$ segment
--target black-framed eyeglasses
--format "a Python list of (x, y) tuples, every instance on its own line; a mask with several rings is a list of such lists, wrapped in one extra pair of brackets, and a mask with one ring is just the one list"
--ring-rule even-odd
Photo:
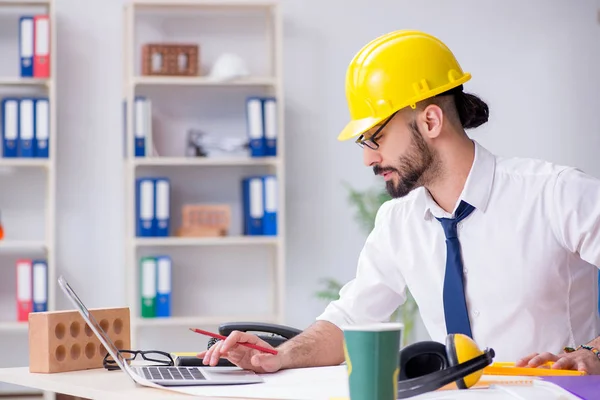
[(364, 134), (359, 136), (356, 142), (362, 149), (366, 146), (374, 150), (378, 149), (379, 145), (376, 140), (380, 135), (383, 128), (390, 122), (397, 112), (394, 112), (370, 137), (365, 139)]
[[(174, 362), (170, 354), (162, 351), (150, 350), (151, 351), (118, 350), (124, 361), (129, 362), (135, 359), (139, 354), (146, 361), (152, 363), (151, 366), (174, 366)], [(103, 364), (104, 368), (110, 371), (120, 369), (116, 362), (108, 352), (103, 360)]]

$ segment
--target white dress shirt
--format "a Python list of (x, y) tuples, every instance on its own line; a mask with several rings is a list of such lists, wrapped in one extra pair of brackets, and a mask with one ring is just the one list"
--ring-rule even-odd
[[(589, 342), (600, 334), (600, 319), (598, 311), (598, 267), (600, 263), (600, 181), (576, 169), (533, 159), (496, 157), (475, 141), (475, 158), (463, 191), (457, 203), (463, 200), (477, 208), (459, 224), (458, 233), (463, 259), (466, 298), (473, 337), (480, 348), (492, 347), (496, 353), (495, 361), (514, 361), (532, 352), (561, 352), (564, 346), (575, 346)], [(446, 256), (445, 236), (441, 224), (435, 217), (454, 217), (440, 208), (425, 188), (418, 188), (405, 197), (388, 201), (378, 211), (374, 228), (368, 237), (359, 257), (356, 277), (342, 288), (339, 300), (333, 301), (317, 319), (329, 321), (339, 326), (388, 320), (391, 314), (405, 299), (405, 288), (409, 289), (416, 301), (425, 326), (432, 339), (443, 343), (446, 335), (443, 301), (443, 286)]]

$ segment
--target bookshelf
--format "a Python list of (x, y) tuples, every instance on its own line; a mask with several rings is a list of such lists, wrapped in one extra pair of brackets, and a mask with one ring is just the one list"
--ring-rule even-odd
[[(4, 56), (0, 68), (0, 98), (48, 97), (48, 114), (49, 120), (48, 133), (49, 149), (47, 158), (5, 158), (0, 151), (0, 183), (2, 190), (0, 196), (0, 217), (4, 230), (4, 238), (0, 240), (0, 334), (0, 350), (3, 355), (0, 367), (26, 366), (28, 362), (28, 322), (17, 322), (16, 287), (16, 260), (24, 258), (35, 260), (42, 259), (47, 262), (47, 310), (55, 310), (56, 255), (55, 251), (56, 227), (56, 181), (57, 117), (56, 53), (57, 46), (55, 0), (0, 0), (0, 50)], [(50, 70), (48, 78), (21, 77), (19, 53), (19, 17), (27, 15), (33, 15), (48, 14), (50, 30), (49, 41)], [(0, 384), (0, 395), (42, 394), (30, 389), (11, 385)], [(46, 400), (54, 397), (52, 393), (43, 393)]]
[[(284, 127), (281, 46), (282, 32), (279, 4), (275, 1), (180, 0), (175, 1), (132, 0), (124, 8), (124, 45), (125, 178), (126, 256), (124, 278), (128, 305), (131, 310), (132, 346), (138, 348), (159, 348), (165, 351), (192, 351), (204, 349), (207, 340), (188, 332), (188, 326), (215, 330), (222, 322), (243, 321), (283, 323), (285, 276), (285, 176)], [(247, 138), (246, 99), (253, 96), (275, 97), (276, 101), (277, 135), (277, 152), (275, 156), (253, 157), (249, 155), (186, 156), (184, 147), (187, 130), (199, 126), (209, 134)], [(241, 181), (244, 177), (267, 174), (277, 176), (277, 235), (245, 235), (242, 228), (243, 211)], [(136, 233), (136, 179), (148, 176), (168, 177), (170, 184), (170, 231), (168, 237), (138, 237)], [(155, 255), (167, 255), (172, 258), (171, 317), (141, 318), (140, 258)], [(193, 43), (199, 46), (199, 73), (191, 76), (144, 75), (141, 68), (142, 46), (148, 43)], [(180, 214), (183, 204), (226, 203), (231, 206), (231, 226), (227, 236), (207, 237), (180, 237), (175, 234), (181, 222)], [(151, 100), (151, 135), (156, 153), (135, 157), (135, 100), (138, 95)], [(223, 52), (233, 52), (246, 61), (249, 75), (224, 81), (211, 78), (211, 68)], [(240, 312), (240, 301), (249, 308)], [(168, 330), (169, 340), (162, 336)]]

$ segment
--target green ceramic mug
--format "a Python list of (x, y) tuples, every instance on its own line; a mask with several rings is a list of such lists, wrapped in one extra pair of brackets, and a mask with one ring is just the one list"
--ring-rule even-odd
[(349, 382), (349, 392), (351, 400), (396, 400), (399, 370), (399, 352), (403, 329), (403, 323), (378, 323), (343, 327), (344, 337), (344, 350)]

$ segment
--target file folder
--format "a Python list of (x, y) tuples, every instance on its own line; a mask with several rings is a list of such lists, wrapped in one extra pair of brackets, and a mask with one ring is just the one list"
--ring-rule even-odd
[(137, 237), (145, 237), (154, 236), (154, 221), (155, 209), (154, 180), (150, 178), (138, 178), (136, 181), (136, 215)]
[(34, 21), (32, 16), (22, 16), (19, 21), (19, 43), (20, 65), (20, 73), (21, 77), (33, 77), (34, 75), (33, 67), (34, 45)]
[(19, 100), (15, 98), (4, 98), (2, 101), (2, 133), (3, 153), (3, 157), (8, 158), (13, 158), (18, 156), (19, 126)]
[(34, 156), (34, 128), (35, 124), (34, 105), (34, 99), (30, 98), (22, 98), (19, 103), (19, 135), (18, 156), (26, 158), (30, 158)]
[(155, 178), (155, 200), (156, 204), (155, 223), (155, 231), (154, 229), (155, 236), (164, 237), (169, 236), (170, 226), (170, 182), (168, 178)]
[(264, 224), (263, 222), (264, 235), (274, 236), (277, 235), (277, 199), (278, 195), (277, 190), (277, 178), (273, 175), (268, 175), (264, 177)]
[(250, 152), (251, 157), (260, 157), (265, 156), (264, 130), (263, 111), (262, 99), (258, 97), (249, 97), (246, 104), (247, 114), (247, 127)]
[(47, 78), (50, 74), (50, 24), (48, 15), (38, 15), (34, 17), (34, 51), (33, 74), (34, 78)]
[(147, 110), (146, 105), (146, 98), (141, 96), (135, 97), (134, 106), (134, 141), (135, 157), (142, 157), (146, 156), (147, 124), (147, 119), (146, 114)]
[(43, 312), (47, 311), (48, 297), (48, 282), (47, 263), (43, 260), (35, 260), (33, 263), (33, 312)]
[(275, 98), (264, 98), (264, 115), (265, 149), (265, 156), (276, 156), (277, 152), (277, 132), (278, 128), (277, 123), (277, 104)]
[(157, 257), (156, 256), (158, 272), (156, 304), (156, 317), (171, 317), (171, 303), (172, 281), (172, 259), (168, 256), (161, 256)]
[(49, 158), (49, 102), (47, 98), (40, 98), (35, 101), (35, 124), (34, 147), (34, 153), (37, 158)]
[(157, 290), (157, 270), (156, 259), (152, 257), (143, 257), (141, 260), (140, 276), (141, 280), (141, 316), (144, 318), (153, 318), (156, 314), (155, 309)]
[(32, 261), (27, 259), (17, 260), (17, 291), (16, 295), (17, 299), (17, 320), (20, 322), (27, 322), (29, 313), (33, 311), (32, 292)]
[(152, 103), (150, 99), (146, 98), (144, 110), (145, 122), (144, 120), (145, 126), (145, 148), (144, 150), (145, 156), (149, 157), (154, 156), (154, 148), (152, 132)]
[(263, 235), (263, 230), (264, 204), (263, 200), (264, 186), (262, 177), (249, 177), (244, 179), (243, 180), (243, 190), (244, 232), (245, 235)]

